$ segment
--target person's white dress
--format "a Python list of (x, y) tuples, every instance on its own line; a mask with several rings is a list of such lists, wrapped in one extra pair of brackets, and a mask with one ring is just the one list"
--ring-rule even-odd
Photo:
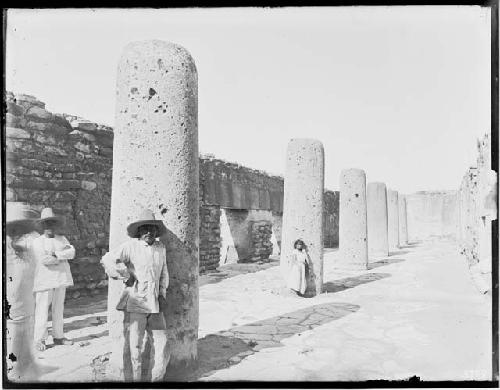
[(296, 249), (294, 249), (290, 257), (289, 272), (287, 282), (287, 286), (291, 289), (304, 295), (307, 286), (306, 277), (306, 273), (307, 255), (304, 250), (300, 251)]

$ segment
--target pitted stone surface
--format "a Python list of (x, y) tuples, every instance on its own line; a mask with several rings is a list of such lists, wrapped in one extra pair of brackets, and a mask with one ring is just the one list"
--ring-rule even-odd
[(308, 287), (308, 294), (318, 294), (322, 292), (323, 269), (323, 205), (324, 183), (324, 151), (321, 142), (311, 139), (293, 139), (288, 143), (284, 191), (284, 204), (281, 251), (281, 265), (283, 274), (287, 276), (288, 266), (288, 260), (293, 248), (294, 241), (300, 238), (306, 245), (314, 269), (309, 272)]
[(388, 222), (387, 191), (386, 184), (379, 182), (372, 182), (367, 184), (367, 212), (368, 234), (368, 247), (369, 255), (374, 257), (387, 256), (389, 255), (388, 239)]
[(390, 250), (397, 250), (400, 244), (399, 241), (399, 215), (398, 192), (393, 190), (388, 189), (387, 192), (388, 221), (388, 241)]
[[(197, 73), (193, 59), (185, 49), (174, 44), (157, 40), (131, 43), (125, 48), (118, 67), (116, 121), (114, 143), (110, 243), (110, 248), (115, 248), (127, 239), (126, 226), (136, 220), (142, 208), (150, 208), (164, 223), (168, 231), (161, 239), (167, 247), (167, 261), (170, 277), (167, 300), (168, 305), (164, 315), (167, 323), (169, 343), (171, 353), (170, 364), (175, 366), (189, 364), (197, 357), (196, 343), (198, 328), (198, 255), (199, 233), (198, 227), (199, 193), (198, 187), (199, 174), (197, 115)], [(110, 279), (108, 300), (109, 308), (110, 337), (117, 339), (121, 338), (123, 314), (114, 309), (121, 292), (121, 283)]]
[(399, 225), (399, 237), (400, 245), (406, 245), (408, 242), (407, 216), (407, 211), (406, 196), (400, 194), (398, 197), (398, 209), (399, 219), (398, 217)]
[(362, 169), (343, 169), (340, 176), (340, 206), (339, 229), (339, 242), (340, 256), (338, 265), (342, 267), (358, 269), (366, 269), (368, 261), (367, 211), (366, 188), (366, 175)]

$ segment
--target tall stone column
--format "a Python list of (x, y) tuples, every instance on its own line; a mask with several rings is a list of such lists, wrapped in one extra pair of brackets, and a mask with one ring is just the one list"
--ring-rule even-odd
[(407, 212), (406, 197), (403, 195), (398, 195), (398, 206), (399, 238), (399, 245), (404, 245), (408, 244), (408, 240), (407, 219)]
[(368, 259), (368, 242), (367, 219), (366, 178), (365, 171), (358, 169), (346, 169), (341, 171), (340, 182), (340, 204), (339, 227), (339, 249), (340, 253), (338, 264), (341, 268), (360, 269), (367, 269)]
[(284, 184), (284, 204), (281, 249), (281, 267), (284, 277), (288, 272), (288, 262), (295, 240), (302, 239), (306, 245), (312, 262), (312, 272), (309, 272), (308, 287), (306, 294), (314, 295), (322, 293), (323, 273), (323, 204), (324, 182), (324, 150), (321, 142), (311, 139), (293, 139), (288, 143), (286, 170)]
[[(167, 228), (167, 233), (160, 238), (167, 248), (167, 262), (169, 273), (167, 308), (163, 314), (167, 324), (170, 358), (169, 370), (190, 366), (197, 357), (198, 320), (199, 312), (198, 282), (199, 220), (199, 171), (197, 105), (197, 71), (193, 59), (183, 47), (167, 42), (155, 40), (129, 43), (125, 48), (119, 63), (117, 81), (116, 125), (114, 132), (112, 194), (110, 230), (110, 249), (114, 249), (127, 239), (126, 226), (137, 219), (141, 208), (151, 209)], [(116, 379), (130, 381), (130, 354), (126, 345), (125, 352), (119, 348), (124, 338), (123, 313), (115, 309), (123, 287), (122, 282), (109, 279), (108, 303), (109, 329), (115, 350), (110, 362), (110, 373)]]
[(386, 185), (381, 182), (372, 182), (367, 184), (367, 212), (368, 234), (368, 248), (369, 256), (374, 258), (381, 257), (386, 257), (389, 255), (388, 236), (388, 216), (387, 193)]
[(388, 204), (388, 236), (389, 250), (397, 250), (400, 244), (399, 241), (399, 213), (398, 192), (390, 189), (387, 190)]

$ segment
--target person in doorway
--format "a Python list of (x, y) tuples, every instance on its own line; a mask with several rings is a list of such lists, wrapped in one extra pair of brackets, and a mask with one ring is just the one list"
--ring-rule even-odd
[[(167, 289), (169, 284), (169, 277), (166, 260), (166, 249), (164, 244), (157, 239), (167, 231), (161, 220), (156, 220), (152, 211), (143, 209), (138, 220), (127, 226), (127, 233), (131, 238), (115, 249), (106, 254), (101, 261), (109, 277), (124, 280), (124, 291), (116, 309), (125, 311), (124, 320), (124, 328), (129, 330), (130, 351), (133, 381), (142, 381), (142, 355), (144, 348), (144, 337), (146, 332), (153, 342), (154, 350), (154, 356), (151, 377), (151, 381), (161, 381), (165, 374), (168, 362), (166, 324), (162, 311), (165, 310)], [(127, 342), (124, 339), (124, 349)]]
[(35, 230), (35, 221), (39, 215), (26, 204), (18, 202), (6, 202), (6, 287), (7, 299), (5, 307), (5, 312), (7, 319), (7, 354), (6, 358), (7, 364), (7, 376), (9, 380), (22, 382), (36, 380), (38, 375), (38, 367), (35, 362), (33, 354), (34, 299), (33, 290), (35, 267), (34, 255), (32, 249), (33, 240), (40, 235)]
[(52, 335), (54, 345), (72, 345), (73, 341), (64, 337), (63, 326), (63, 316), (66, 287), (74, 285), (68, 261), (75, 258), (75, 249), (69, 242), (64, 235), (56, 234), (56, 231), (60, 231), (64, 226), (63, 218), (54, 214), (52, 208), (44, 208), (41, 213), (41, 217), (38, 223), (43, 232), (41, 236), (34, 240), (33, 245), (36, 262), (36, 267), (34, 284), (35, 300), (35, 329), (34, 334), (35, 346), (38, 351), (44, 351), (46, 347), (48, 314), (49, 306), (52, 305)]
[(300, 238), (294, 242), (294, 249), (292, 252), (290, 257), (289, 270), (287, 282), (287, 286), (298, 295), (303, 296), (307, 288), (306, 268), (309, 267), (310, 269), (310, 259), (305, 244)]

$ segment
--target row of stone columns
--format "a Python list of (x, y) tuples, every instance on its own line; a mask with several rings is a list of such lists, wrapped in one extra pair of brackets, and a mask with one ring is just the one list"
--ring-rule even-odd
[[(384, 183), (369, 183), (367, 189), (365, 171), (358, 169), (346, 169), (341, 172), (340, 183), (339, 247), (340, 251), (337, 266), (350, 269), (367, 269), (369, 258), (387, 257), (391, 252), (408, 243), (406, 207), (406, 198), (396, 191), (388, 189)], [(321, 292), (323, 268), (322, 220), (324, 180), (324, 152), (320, 141), (308, 139), (293, 139), (288, 144), (284, 192), (284, 205), (281, 266), (285, 274), (295, 239), (302, 239), (305, 243), (313, 263), (308, 282), (317, 295)]]
[(385, 184), (380, 182), (366, 183), (366, 176), (363, 170), (357, 169), (342, 170), (340, 183), (339, 247), (340, 251), (339, 266), (344, 268), (367, 269), (369, 258), (375, 259), (389, 256), (390, 252), (408, 243), (406, 205), (406, 198), (396, 191), (387, 189)]
[[(198, 182), (197, 74), (194, 61), (186, 50), (177, 45), (161, 41), (148, 41), (128, 44), (118, 66), (116, 120), (114, 140), (110, 249), (114, 249), (127, 239), (126, 226), (137, 218), (142, 208), (151, 209), (164, 223), (168, 231), (161, 239), (167, 249), (167, 262), (170, 275), (167, 302), (162, 313), (166, 321), (169, 342), (170, 374), (175, 367), (191, 368), (197, 357), (198, 321), (198, 245), (199, 241), (198, 218), (199, 203)], [(406, 231), (405, 202), (399, 202), (397, 191), (387, 191), (384, 183), (369, 183), (367, 193), (365, 173), (357, 168), (342, 171), (340, 186), (340, 236), (341, 266), (366, 269), (369, 255), (386, 256), (403, 242)], [(284, 208), (282, 238), (282, 264), (292, 251), (294, 241), (300, 238), (306, 244), (312, 263), (308, 275), (309, 294), (321, 294), (323, 279), (323, 228), (324, 150), (320, 141), (308, 139), (292, 139), (288, 146), (284, 193)], [(123, 347), (128, 330), (123, 313), (115, 309), (123, 288), (122, 282), (110, 280), (108, 302), (110, 336), (116, 348), (110, 361), (110, 374), (117, 380), (131, 380), (130, 354), (127, 344)], [(146, 367), (151, 355), (147, 353), (143, 357)]]

